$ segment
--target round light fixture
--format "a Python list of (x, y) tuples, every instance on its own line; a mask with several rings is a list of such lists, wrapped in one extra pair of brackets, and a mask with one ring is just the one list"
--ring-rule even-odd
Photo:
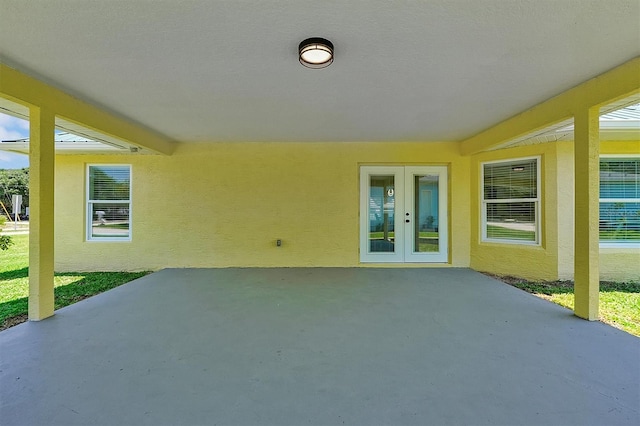
[(333, 62), (334, 48), (333, 43), (323, 38), (315, 37), (313, 38), (309, 38), (303, 41), (299, 45), (299, 62), (306, 67), (316, 69), (327, 67)]

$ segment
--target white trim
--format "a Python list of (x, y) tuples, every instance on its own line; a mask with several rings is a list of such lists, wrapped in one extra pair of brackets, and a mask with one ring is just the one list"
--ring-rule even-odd
[(599, 202), (612, 203), (640, 203), (640, 198), (599, 198)]
[[(480, 171), (479, 190), (480, 206), (481, 210), (480, 215), (480, 242), (487, 243), (500, 243), (531, 246), (541, 246), (541, 233), (542, 229), (541, 222), (542, 197), (541, 190), (541, 182), (542, 156), (538, 155), (534, 156), (530, 156), (480, 162)], [(536, 198), (501, 199), (486, 201), (484, 197), (484, 166), (489, 164), (512, 163), (529, 160), (536, 160)], [(535, 233), (535, 237), (534, 241), (492, 238), (487, 237), (487, 218), (486, 213), (488, 204), (508, 203), (510, 202), (530, 202), (534, 203)]]
[[(365, 262), (396, 263), (404, 261), (402, 247), (398, 243), (399, 231), (403, 229), (402, 224), (402, 215), (398, 213), (397, 205), (398, 199), (403, 197), (404, 191), (403, 166), (361, 166), (360, 171), (360, 261)], [(394, 177), (394, 189), (395, 193), (394, 212), (394, 252), (380, 252), (372, 253), (370, 249), (369, 232), (369, 184), (371, 175), (389, 175)]]
[[(448, 191), (447, 166), (408, 166), (404, 168), (405, 190), (405, 195), (404, 206), (407, 212), (411, 212), (410, 223), (402, 223), (404, 230), (404, 261), (408, 263), (420, 263), (429, 262), (446, 263), (448, 259), (448, 204), (447, 197)], [(416, 175), (425, 175), (423, 174), (438, 175), (438, 234), (439, 252), (414, 252), (414, 223), (417, 218), (415, 218), (415, 200), (413, 194), (414, 187), (413, 178)]]
[[(360, 166), (360, 262), (365, 263), (447, 263), (449, 254), (448, 247), (449, 234), (448, 223), (448, 166)], [(423, 252), (417, 253), (413, 251), (413, 225), (415, 209), (412, 193), (413, 189), (413, 177), (417, 174), (438, 174), (438, 212), (439, 252)], [(370, 205), (369, 189), (371, 175), (380, 176), (390, 175), (394, 177), (394, 252), (378, 252), (372, 253), (369, 238), (369, 209)], [(405, 223), (405, 216), (406, 212), (410, 212), (409, 223)]]
[(639, 158), (640, 160), (640, 155), (638, 154), (632, 154), (625, 153), (621, 154), (602, 154), (598, 157), (603, 158), (619, 158), (623, 159), (628, 158)]
[[(132, 241), (132, 219), (133, 215), (132, 208), (132, 184), (133, 180), (132, 173), (132, 165), (123, 163), (87, 163), (85, 169), (85, 242), (128, 242)], [(128, 167), (129, 171), (129, 200), (90, 200), (90, 167)], [(119, 204), (128, 203), (128, 213), (129, 225), (127, 237), (92, 237), (92, 221), (93, 217), (91, 208), (94, 203), (107, 204)]]
[(601, 241), (599, 245), (600, 249), (633, 249), (640, 248), (640, 242), (632, 241), (627, 243), (616, 241), (610, 241), (612, 242), (605, 241)]

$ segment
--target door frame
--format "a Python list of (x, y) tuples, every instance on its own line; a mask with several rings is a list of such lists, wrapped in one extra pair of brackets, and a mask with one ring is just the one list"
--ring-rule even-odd
[[(359, 238), (361, 263), (448, 263), (449, 256), (448, 251), (449, 230), (448, 223), (448, 166), (428, 165), (421, 166), (409, 165), (387, 166), (368, 166), (360, 166), (360, 233)], [(413, 193), (413, 177), (417, 174), (438, 174), (438, 222), (439, 252), (414, 252), (412, 233), (415, 209)], [(394, 252), (371, 252), (369, 237), (369, 202), (370, 176), (387, 175), (393, 175), (395, 196), (394, 201)], [(409, 218), (410, 222), (405, 223), (406, 212), (410, 213)]]

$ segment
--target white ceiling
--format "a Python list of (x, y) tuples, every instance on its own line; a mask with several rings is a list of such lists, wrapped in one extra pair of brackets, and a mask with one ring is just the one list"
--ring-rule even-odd
[[(360, 0), (266, 1), (142, 0), (134, 1), (0, 0), (0, 61), (179, 141), (416, 141), (461, 140), (633, 58), (640, 55), (640, 0), (444, 0), (416, 1)], [(297, 43), (310, 36), (326, 37), (336, 45), (335, 63), (324, 70), (303, 68), (297, 61)]]

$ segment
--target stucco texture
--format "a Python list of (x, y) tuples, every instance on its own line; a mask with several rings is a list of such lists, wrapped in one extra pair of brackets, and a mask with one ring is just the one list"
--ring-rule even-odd
[[(574, 185), (574, 152), (573, 141), (555, 142), (482, 153), (472, 157), (471, 168), (471, 268), (502, 275), (509, 275), (538, 280), (574, 279), (574, 218), (575, 208)], [(480, 233), (481, 229), (480, 202), (481, 195), (480, 168), (482, 162), (502, 160), (530, 156), (541, 156), (541, 240), (539, 246), (486, 242), (481, 241)], [(599, 279), (616, 281), (627, 280), (640, 281), (640, 247), (625, 247), (608, 248), (600, 247)], [(640, 141), (607, 141), (600, 144), (600, 154), (640, 155)]]
[[(632, 248), (601, 248), (599, 266), (601, 279), (605, 280), (618, 281), (630, 280), (640, 282), (640, 247), (636, 247)], [(609, 141), (601, 143), (601, 155), (615, 154), (640, 156), (640, 141)]]
[[(247, 143), (181, 144), (173, 155), (60, 155), (56, 157), (55, 242), (56, 271), (108, 270), (156, 270), (168, 267), (350, 267), (354, 266), (421, 267), (432, 265), (360, 264), (359, 257), (359, 166), (364, 165), (447, 165), (449, 173), (449, 259), (446, 265), (540, 280), (572, 279), (574, 267), (574, 166), (572, 142), (549, 143), (462, 156), (454, 143)], [(541, 242), (538, 246), (485, 242), (480, 241), (480, 166), (482, 162), (524, 157), (541, 156)], [(128, 242), (88, 242), (85, 238), (85, 218), (86, 168), (87, 164), (132, 164), (132, 240)], [(608, 280), (639, 280), (640, 248), (600, 249), (600, 278)], [(602, 142), (600, 154), (638, 154), (640, 142)], [(283, 240), (282, 247), (276, 247), (275, 239)]]
[[(473, 156), (471, 175), (471, 205), (472, 217), (471, 254), (471, 267), (477, 270), (503, 275), (509, 275), (534, 279), (552, 280), (557, 278), (558, 269), (557, 212), (555, 208), (557, 201), (557, 196), (555, 192), (547, 189), (555, 187), (557, 168), (555, 164), (556, 154), (555, 144), (543, 144), (539, 145), (488, 152)], [(540, 208), (541, 232), (539, 245), (519, 244), (481, 241), (481, 184), (480, 179), (482, 163), (489, 161), (497, 161), (532, 156), (540, 156), (539, 162), (541, 182), (541, 197)]]
[[(445, 165), (449, 167), (449, 199), (450, 241), (449, 266), (469, 266), (469, 157), (460, 156), (456, 143), (233, 143), (181, 144), (172, 156), (130, 155), (111, 156), (105, 155), (56, 156), (56, 214), (55, 229), (56, 271), (106, 270), (155, 270), (168, 267), (283, 267), (326, 266), (348, 267), (359, 265), (359, 165), (406, 164)], [(132, 240), (128, 242), (85, 242), (85, 192), (87, 164), (132, 164)], [(275, 240), (282, 239), (282, 247), (276, 247)]]

